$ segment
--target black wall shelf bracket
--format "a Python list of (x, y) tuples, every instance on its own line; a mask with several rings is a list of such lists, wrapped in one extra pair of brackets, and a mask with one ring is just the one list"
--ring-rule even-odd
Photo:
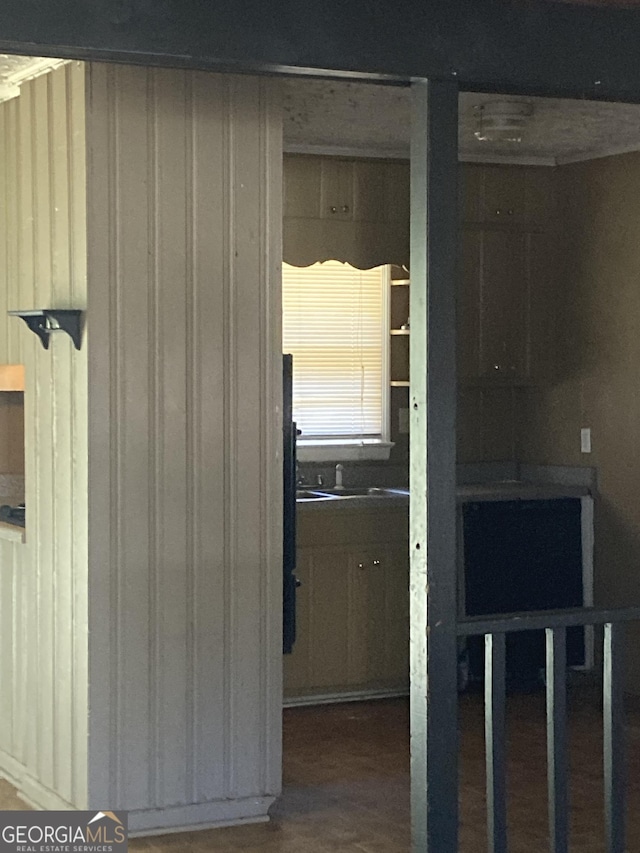
[(74, 309), (38, 309), (36, 310), (13, 310), (8, 312), (9, 315), (22, 318), (26, 324), (40, 339), (44, 348), (48, 350), (51, 334), (57, 332), (66, 332), (71, 338), (76, 349), (80, 351), (82, 330), (81, 321), (83, 311)]

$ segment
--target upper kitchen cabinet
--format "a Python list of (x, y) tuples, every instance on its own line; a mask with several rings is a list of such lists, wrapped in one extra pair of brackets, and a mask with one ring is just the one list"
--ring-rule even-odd
[(461, 168), (461, 213), (463, 222), (499, 225), (510, 227), (524, 226), (546, 228), (550, 217), (554, 217), (554, 169), (547, 167), (533, 167), (506, 165), (463, 164)]
[(287, 263), (302, 266), (330, 259), (345, 261), (359, 268), (367, 268), (388, 263), (409, 264), (409, 165), (400, 161), (313, 156), (292, 154), (284, 156), (284, 222), (283, 227), (284, 259)]
[(461, 252), (457, 300), (458, 362), (458, 378), (461, 385), (522, 385), (543, 383), (551, 379), (553, 371), (555, 240), (556, 225), (553, 192), (554, 169), (547, 167), (464, 165), (461, 170), (461, 207), (463, 218), (461, 226)]

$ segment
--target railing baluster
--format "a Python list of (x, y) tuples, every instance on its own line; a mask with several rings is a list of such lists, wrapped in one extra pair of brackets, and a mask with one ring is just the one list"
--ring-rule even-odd
[(485, 635), (485, 740), (486, 762), (487, 816), (488, 848), (489, 853), (507, 853), (506, 786), (506, 737), (505, 638), (504, 633)]
[(607, 853), (624, 853), (625, 845), (625, 755), (625, 734), (623, 682), (623, 625), (614, 623), (607, 623), (604, 627), (604, 671), (603, 688), (605, 812)]
[(506, 766), (506, 637), (512, 633), (546, 630), (548, 800), (551, 853), (568, 853), (569, 819), (569, 794), (566, 635), (567, 628), (604, 625), (603, 717), (604, 721), (604, 798), (607, 853), (625, 853), (625, 794), (627, 782), (624, 700), (624, 629), (627, 622), (640, 622), (640, 608), (598, 609), (589, 607), (550, 611), (531, 611), (463, 618), (457, 622), (458, 637), (485, 636), (485, 731), (488, 853), (507, 853)]
[(551, 853), (568, 853), (568, 819), (569, 807), (568, 784), (566, 675), (566, 630), (562, 628), (547, 628), (546, 633), (546, 690), (547, 746), (548, 806)]

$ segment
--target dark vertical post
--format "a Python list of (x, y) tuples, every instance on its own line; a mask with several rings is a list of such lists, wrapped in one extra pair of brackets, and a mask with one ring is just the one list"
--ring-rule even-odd
[(566, 675), (566, 628), (547, 628), (546, 633), (546, 693), (548, 801), (550, 844), (550, 853), (568, 853), (568, 816), (569, 808), (568, 785)]
[(603, 691), (604, 741), (604, 787), (605, 801), (606, 847), (607, 853), (625, 853), (625, 798), (626, 772), (624, 751), (625, 733), (623, 679), (623, 645), (624, 641), (623, 626), (619, 624), (607, 623), (604, 628), (604, 668)]
[(457, 717), (455, 434), (456, 380), (455, 361), (455, 302), (457, 243), (457, 150), (458, 94), (456, 85), (448, 82), (420, 81), (412, 84), (411, 214), (411, 368), (410, 372), (411, 444), (410, 482), (411, 494), (411, 664), (412, 832), (414, 853), (457, 853), (458, 808)]
[(506, 776), (506, 686), (505, 682), (506, 666), (506, 641), (504, 633), (485, 635), (485, 734), (487, 823), (488, 849), (489, 853), (506, 853), (507, 849)]

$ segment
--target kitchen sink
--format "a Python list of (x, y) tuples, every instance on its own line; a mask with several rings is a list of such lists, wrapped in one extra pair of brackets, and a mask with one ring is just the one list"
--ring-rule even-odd
[(306, 490), (302, 494), (306, 495), (323, 496), (335, 498), (360, 497), (383, 497), (408, 496), (408, 489), (396, 488), (371, 487), (343, 488), (319, 488)]
[(327, 493), (312, 490), (302, 489), (298, 489), (296, 492), (296, 500), (299, 501), (326, 500), (334, 498), (336, 495), (326, 494)]

